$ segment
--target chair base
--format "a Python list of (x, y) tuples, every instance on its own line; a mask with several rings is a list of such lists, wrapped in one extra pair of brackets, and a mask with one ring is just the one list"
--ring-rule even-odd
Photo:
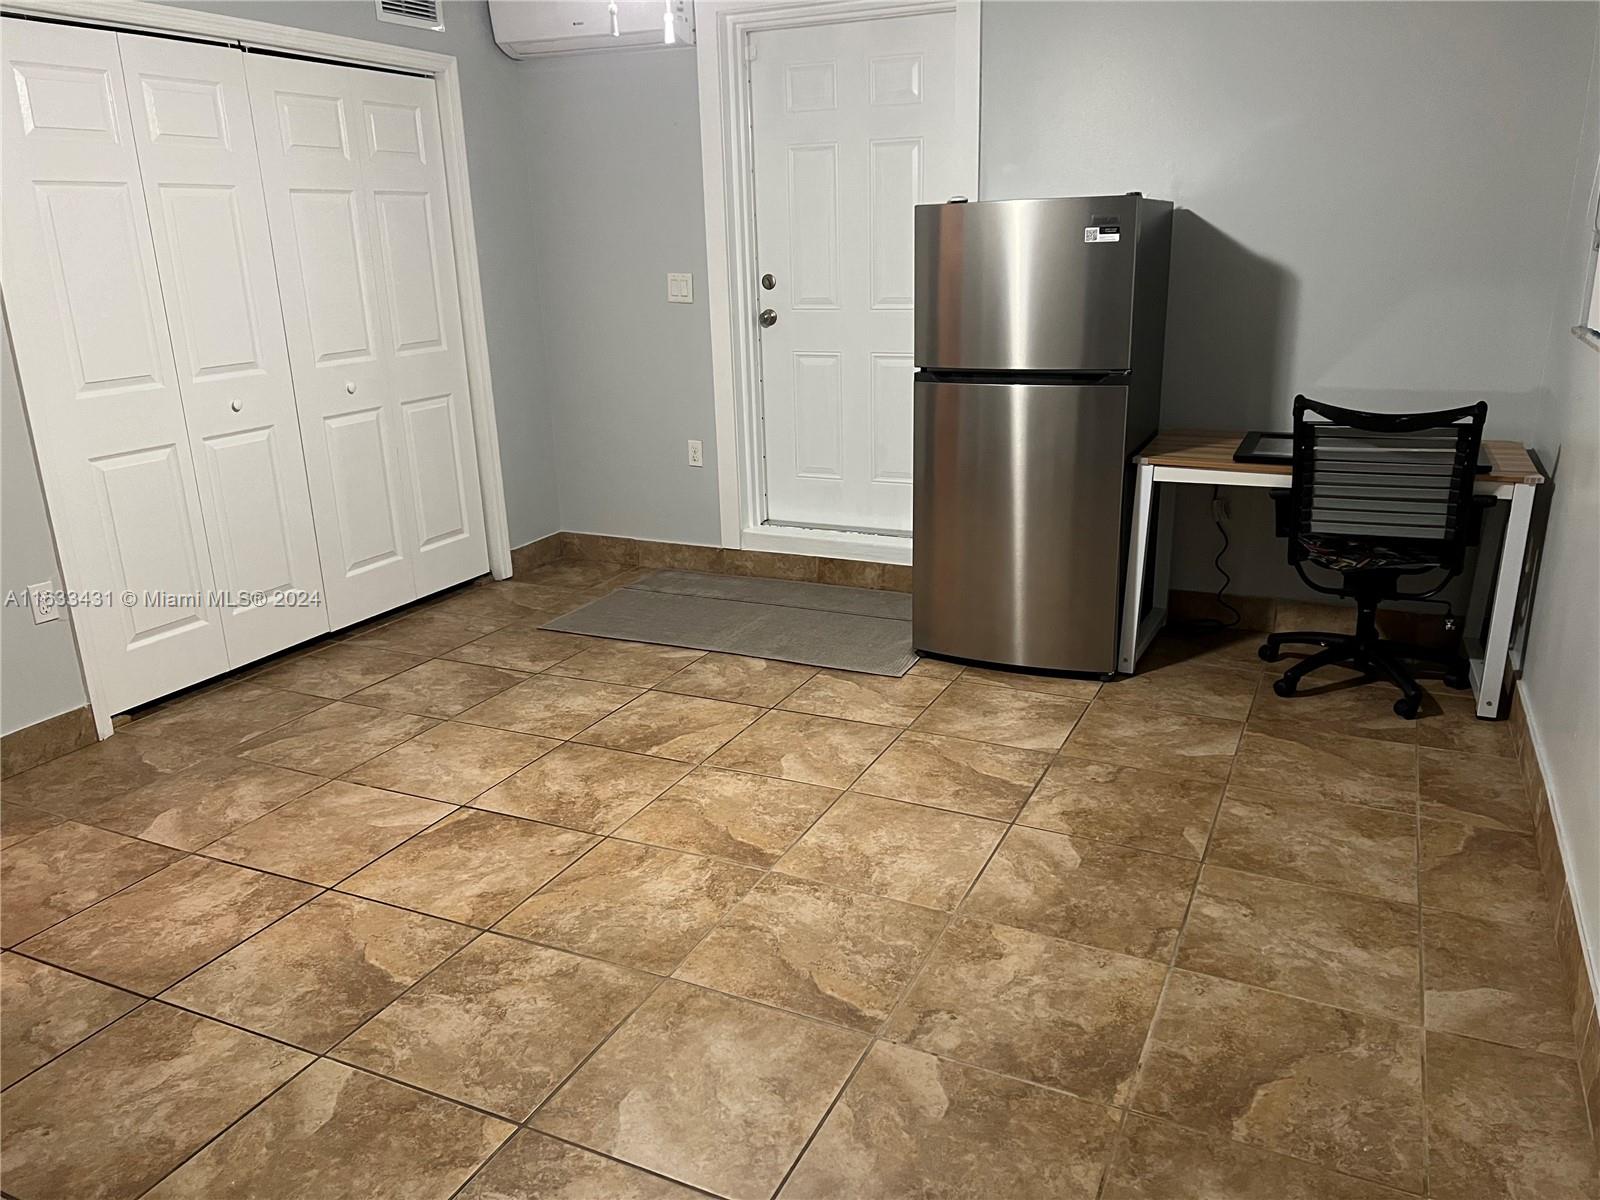
[(1424, 693), (1406, 662), (1418, 661), (1443, 668), (1445, 685), (1459, 690), (1470, 685), (1466, 659), (1457, 654), (1378, 637), (1371, 612), (1363, 612), (1358, 619), (1358, 631), (1354, 634), (1302, 631), (1269, 634), (1257, 654), (1268, 663), (1279, 660), (1284, 646), (1309, 645), (1322, 647), (1318, 652), (1288, 668), (1272, 687), (1277, 695), (1287, 697), (1294, 695), (1301, 679), (1324, 666), (1337, 665), (1351, 666), (1369, 678), (1385, 678), (1400, 690), (1402, 696), (1392, 705), (1396, 714), (1411, 721), (1417, 718)]

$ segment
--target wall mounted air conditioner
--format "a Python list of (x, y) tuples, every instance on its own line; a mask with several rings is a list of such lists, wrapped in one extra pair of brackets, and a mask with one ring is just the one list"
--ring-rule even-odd
[(508, 56), (521, 59), (576, 52), (659, 47), (665, 45), (694, 45), (693, 0), (556, 0), (488, 0), (495, 41)]

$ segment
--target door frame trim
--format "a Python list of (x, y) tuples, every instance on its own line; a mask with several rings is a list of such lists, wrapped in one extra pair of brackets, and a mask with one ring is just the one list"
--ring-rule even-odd
[[(2, 0), (6, 14), (64, 20), (130, 33), (175, 34), (262, 50), (283, 51), (332, 62), (397, 69), (433, 78), (437, 91), (454, 258), (456, 268), (475, 447), (478, 460), (489, 564), (494, 578), (508, 578), (512, 572), (511, 547), (469, 177), (458, 64), (454, 56), (139, 0)], [(111, 715), (84, 647), (89, 644), (70, 607), (68, 611), (97, 731), (101, 739), (111, 736)], [(52, 520), (52, 531), (67, 590), (75, 588), (72, 550), (56, 537)]]
[(703, 180), (720, 530), (723, 547), (838, 556), (867, 561), (909, 563), (910, 537), (766, 525), (764, 474), (758, 412), (760, 361), (756, 322), (754, 151), (747, 50), (749, 35), (764, 30), (852, 22), (877, 18), (953, 12), (957, 23), (957, 110), (971, 141), (970, 199), (979, 198), (979, 100), (981, 0), (731, 0), (699, 0), (696, 51)]

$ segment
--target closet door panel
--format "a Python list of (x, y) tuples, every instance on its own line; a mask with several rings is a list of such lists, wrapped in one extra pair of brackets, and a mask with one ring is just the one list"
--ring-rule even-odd
[(245, 65), (257, 138), (329, 615), (336, 629), (408, 602), (418, 594), (414, 570), (417, 535), (404, 461), (400, 405), (391, 380), (383, 332), (382, 293), (374, 261), (378, 255), (360, 161), (361, 79), (375, 72), (266, 56), (248, 56)]
[(123, 72), (189, 432), (231, 664), (236, 667), (328, 630), (307, 479), (241, 52), (229, 48), (118, 34)]
[(8, 19), (2, 22), (3, 240), (0, 269), (27, 412), (69, 588), (105, 593), (80, 604), (74, 617), (83, 656), (103, 702), (118, 712), (227, 670), (228, 654), (221, 617), (212, 603), (213, 578), (195, 472), (125, 95), (115, 33)]
[(487, 571), (488, 565), (481, 496), (471, 414), (436, 93), (432, 80), (375, 72), (359, 72), (359, 120), (355, 134), (378, 253), (376, 266), (384, 303), (379, 315), (385, 351), (401, 412), (407, 476), (418, 542), (415, 569), (419, 593), (427, 594)]

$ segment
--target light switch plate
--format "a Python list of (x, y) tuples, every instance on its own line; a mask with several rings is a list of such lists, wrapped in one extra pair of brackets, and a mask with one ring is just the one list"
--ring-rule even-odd
[(693, 276), (689, 273), (667, 273), (667, 301), (674, 303), (693, 303)]

